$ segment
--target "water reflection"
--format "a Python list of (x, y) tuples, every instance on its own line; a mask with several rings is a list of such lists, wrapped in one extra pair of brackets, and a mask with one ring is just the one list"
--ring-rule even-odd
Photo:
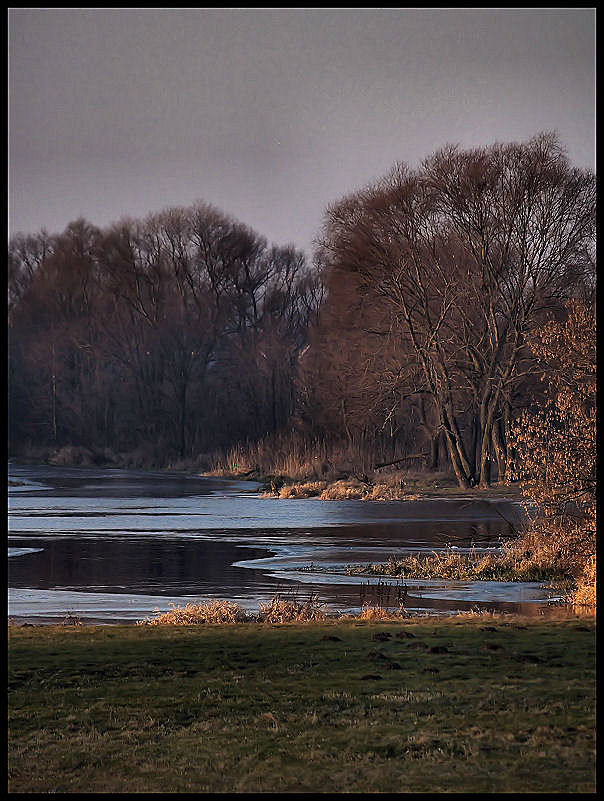
[[(251, 609), (278, 592), (314, 592), (333, 609), (359, 609), (363, 579), (324, 572), (360, 562), (384, 562), (391, 556), (446, 547), (490, 549), (512, 534), (522, 517), (522, 506), (511, 501), (429, 500), (406, 503), (332, 502), (262, 498), (256, 494), (257, 485), (182, 475), (131, 471), (9, 465), (9, 615), (49, 619), (79, 610), (86, 618), (111, 621), (128, 620), (174, 601), (230, 598)], [(422, 582), (408, 588), (407, 609), (441, 611), (479, 606), (517, 611), (537, 608), (548, 596), (538, 585), (509, 585), (491, 582), (458, 583)]]

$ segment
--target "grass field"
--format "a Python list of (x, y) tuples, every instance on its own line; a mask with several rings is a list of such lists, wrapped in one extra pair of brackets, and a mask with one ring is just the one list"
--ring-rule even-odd
[(250, 623), (215, 626), (9, 626), (9, 792), (340, 792), (533, 792), (595, 792), (595, 623), (591, 617), (556, 620), (484, 616), (473, 618), (426, 618), (390, 623), (347, 621), (274, 626)]

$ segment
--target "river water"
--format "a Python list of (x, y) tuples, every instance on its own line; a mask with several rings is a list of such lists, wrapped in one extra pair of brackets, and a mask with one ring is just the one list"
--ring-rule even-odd
[[(8, 545), (8, 615), (14, 621), (57, 622), (72, 614), (87, 622), (134, 622), (175, 605), (218, 598), (231, 600), (252, 611), (278, 593), (303, 600), (314, 594), (331, 611), (358, 611), (365, 600), (397, 605), (401, 582), (344, 575), (346, 565), (387, 561), (388, 557), (452, 547), (491, 550), (522, 521), (522, 506), (515, 500), (431, 499), (403, 502), (292, 500), (260, 497), (257, 484), (165, 472), (9, 464)], [(407, 581), (406, 609), (413, 613), (440, 613), (475, 608), (536, 614), (547, 605), (548, 591), (538, 583)], [(339, 569), (339, 575), (324, 572)]]

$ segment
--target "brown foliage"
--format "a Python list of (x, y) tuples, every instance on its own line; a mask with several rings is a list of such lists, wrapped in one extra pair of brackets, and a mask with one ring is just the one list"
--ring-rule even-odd
[(552, 320), (535, 332), (531, 345), (540, 362), (547, 391), (546, 402), (522, 415), (515, 429), (515, 442), (518, 453), (516, 475), (522, 483), (524, 494), (535, 505), (534, 518), (529, 530), (518, 546), (534, 552), (541, 551), (552, 562), (569, 570), (577, 577), (583, 574), (588, 565), (592, 565), (595, 579), (596, 519), (596, 326), (594, 305), (588, 301), (574, 300), (567, 304), (567, 317), (561, 321)]

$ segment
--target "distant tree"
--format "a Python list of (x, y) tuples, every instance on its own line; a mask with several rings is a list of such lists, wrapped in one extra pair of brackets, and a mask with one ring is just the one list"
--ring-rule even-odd
[(34, 279), (36, 273), (40, 266), (54, 251), (56, 238), (49, 235), (47, 231), (43, 230), (38, 234), (18, 234), (10, 239), (8, 250), (8, 304), (9, 312), (16, 307)]
[[(217, 371), (221, 389), (221, 397), (238, 397), (239, 403), (234, 406), (230, 403), (229, 428), (237, 431), (240, 439), (253, 439), (279, 432), (290, 425), (295, 410), (297, 386), (298, 355), (306, 343), (306, 332), (313, 309), (313, 297), (314, 285), (303, 254), (292, 247), (274, 247), (264, 250), (256, 270), (263, 280), (255, 279), (244, 326), (240, 324), (226, 338)], [(236, 301), (235, 308), (240, 309), (241, 303)]]
[(307, 268), (303, 254), (293, 248), (269, 248), (265, 239), (246, 226), (202, 201), (190, 207), (170, 208), (141, 220), (124, 219), (102, 231), (79, 219), (58, 235), (17, 236), (9, 242), (9, 434), (12, 448), (28, 443), (58, 447), (68, 444), (113, 448), (117, 452), (139, 451), (142, 457), (159, 464), (271, 432), (289, 425), (296, 397), (297, 354), (305, 344), (307, 323), (315, 310), (313, 275)]
[(305, 353), (300, 366), (300, 379), (304, 404), (300, 411), (304, 413), (307, 429), (323, 439), (344, 440), (348, 445), (375, 451), (375, 462), (394, 457), (397, 449), (413, 432), (410, 423), (411, 399), (419, 400), (415, 390), (416, 364), (400, 330), (394, 330), (383, 299), (362, 292), (359, 282), (351, 275), (344, 280), (335, 270), (326, 274), (326, 292), (316, 323), (309, 332), (309, 350)]
[[(52, 246), (47, 246), (46, 236), (29, 238), (29, 242), (36, 242), (35, 270), (29, 263), (27, 280), (19, 297), (15, 301), (10, 313), (9, 348), (12, 378), (16, 385), (22, 387), (18, 404), (11, 384), (11, 420), (18, 416), (24, 419), (13, 426), (13, 431), (23, 430), (24, 422), (29, 419), (30, 435), (42, 443), (58, 443), (65, 432), (69, 431), (74, 440), (88, 440), (95, 437), (97, 420), (95, 387), (98, 365), (95, 354), (96, 332), (94, 322), (97, 301), (94, 252), (99, 231), (81, 218), (70, 224), (60, 236), (53, 237)], [(9, 248), (14, 255), (16, 246), (14, 241)]]
[(245, 318), (250, 301), (237, 279), (242, 271), (249, 273), (264, 244), (251, 230), (210, 206), (200, 203), (193, 207), (167, 209), (142, 221), (123, 221), (106, 233), (99, 255), (114, 304), (106, 319), (106, 340), (114, 356), (129, 373), (139, 411), (139, 425), (145, 438), (167, 438), (171, 440), (175, 454), (181, 458), (194, 447), (188, 435), (192, 429), (204, 430), (192, 420), (204, 416), (207, 408), (202, 404), (192, 412), (192, 396), (205, 387), (209, 365), (217, 358), (221, 341), (229, 332), (247, 324)]

